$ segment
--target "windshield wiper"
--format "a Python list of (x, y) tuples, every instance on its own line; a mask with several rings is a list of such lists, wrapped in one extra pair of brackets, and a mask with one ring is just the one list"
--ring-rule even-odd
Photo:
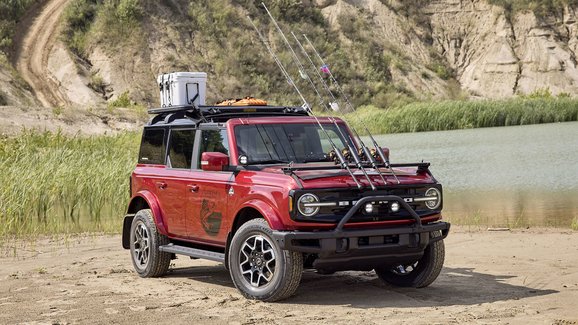
[(268, 160), (254, 161), (249, 163), (255, 165), (268, 164), (280, 164), (280, 163), (284, 164), (288, 164), (288, 162), (286, 161), (271, 159), (272, 160)]
[(308, 159), (304, 159), (300, 161), (300, 163), (304, 163), (317, 162), (328, 162), (330, 161), (326, 159), (328, 158), (312, 158)]

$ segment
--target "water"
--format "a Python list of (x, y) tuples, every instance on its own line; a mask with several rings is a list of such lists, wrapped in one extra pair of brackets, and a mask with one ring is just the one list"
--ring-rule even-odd
[(375, 137), (379, 143), (391, 149), (391, 162), (414, 162), (423, 160), (431, 162), (431, 169), (435, 176), (444, 186), (444, 214), (447, 219), (464, 224), (512, 227), (541, 226), (569, 227), (578, 220), (578, 122), (447, 131), (381, 135)]

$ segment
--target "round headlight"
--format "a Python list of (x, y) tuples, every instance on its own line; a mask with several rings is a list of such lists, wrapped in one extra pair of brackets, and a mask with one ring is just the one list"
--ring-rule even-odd
[(439, 207), (441, 203), (441, 195), (440, 191), (436, 188), (429, 188), (425, 193), (425, 197), (431, 199), (424, 202), (429, 209), (435, 209)]
[(317, 206), (307, 206), (310, 204), (318, 203), (319, 201), (318, 197), (316, 195), (309, 193), (308, 193), (301, 196), (298, 201), (298, 209), (301, 214), (308, 217), (312, 216), (318, 213), (321, 207)]

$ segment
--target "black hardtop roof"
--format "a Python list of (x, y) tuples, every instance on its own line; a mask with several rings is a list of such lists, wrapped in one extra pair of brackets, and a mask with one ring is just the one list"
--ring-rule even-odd
[(147, 126), (186, 125), (197, 125), (202, 122), (213, 123), (225, 122), (230, 119), (235, 118), (261, 117), (284, 116), (309, 116), (307, 111), (304, 107), (284, 106), (194, 106), (188, 105), (186, 106), (175, 106), (149, 109), (147, 113), (156, 115), (148, 122)]

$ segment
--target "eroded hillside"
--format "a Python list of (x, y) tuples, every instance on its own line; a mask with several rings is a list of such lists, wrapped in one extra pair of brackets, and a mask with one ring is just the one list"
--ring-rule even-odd
[[(388, 107), (419, 99), (463, 98), (467, 97), (502, 98), (547, 89), (554, 94), (574, 95), (577, 91), (578, 74), (575, 54), (578, 41), (574, 0), (553, 0), (534, 5), (528, 1), (486, 0), (426, 0), (410, 1), (378, 0), (317, 0), (313, 1), (266, 1), (284, 29), (307, 34), (330, 64), (333, 71), (357, 104), (372, 104), (379, 107)], [(204, 0), (191, 2), (183, 0), (48, 0), (45, 5), (58, 4), (62, 15), (62, 26), (55, 26), (51, 17), (52, 31), (43, 52), (34, 54), (42, 71), (27, 70), (41, 82), (26, 78), (26, 69), (18, 69), (32, 88), (15, 82), (8, 67), (0, 71), (3, 95), (12, 104), (35, 101), (27, 88), (36, 92), (40, 84), (51, 84), (62, 98), (50, 102), (35, 94), (45, 106), (72, 104), (88, 107), (114, 101), (121, 95), (146, 106), (156, 106), (158, 89), (153, 79), (158, 73), (176, 71), (206, 71), (209, 76), (209, 101), (249, 95), (267, 98), (275, 102), (295, 101), (290, 88), (258, 38), (245, 16), (252, 16), (296, 77), (297, 72), (287, 51), (257, 0)], [(34, 19), (25, 35), (35, 28), (45, 30), (40, 19)], [(26, 36), (16, 43), (22, 49), (34, 48), (34, 44), (26, 44)], [(22, 51), (13, 51), (12, 62), (22, 62)], [(303, 88), (312, 102), (314, 93), (303, 84)], [(28, 24), (20, 22), (18, 28)]]

